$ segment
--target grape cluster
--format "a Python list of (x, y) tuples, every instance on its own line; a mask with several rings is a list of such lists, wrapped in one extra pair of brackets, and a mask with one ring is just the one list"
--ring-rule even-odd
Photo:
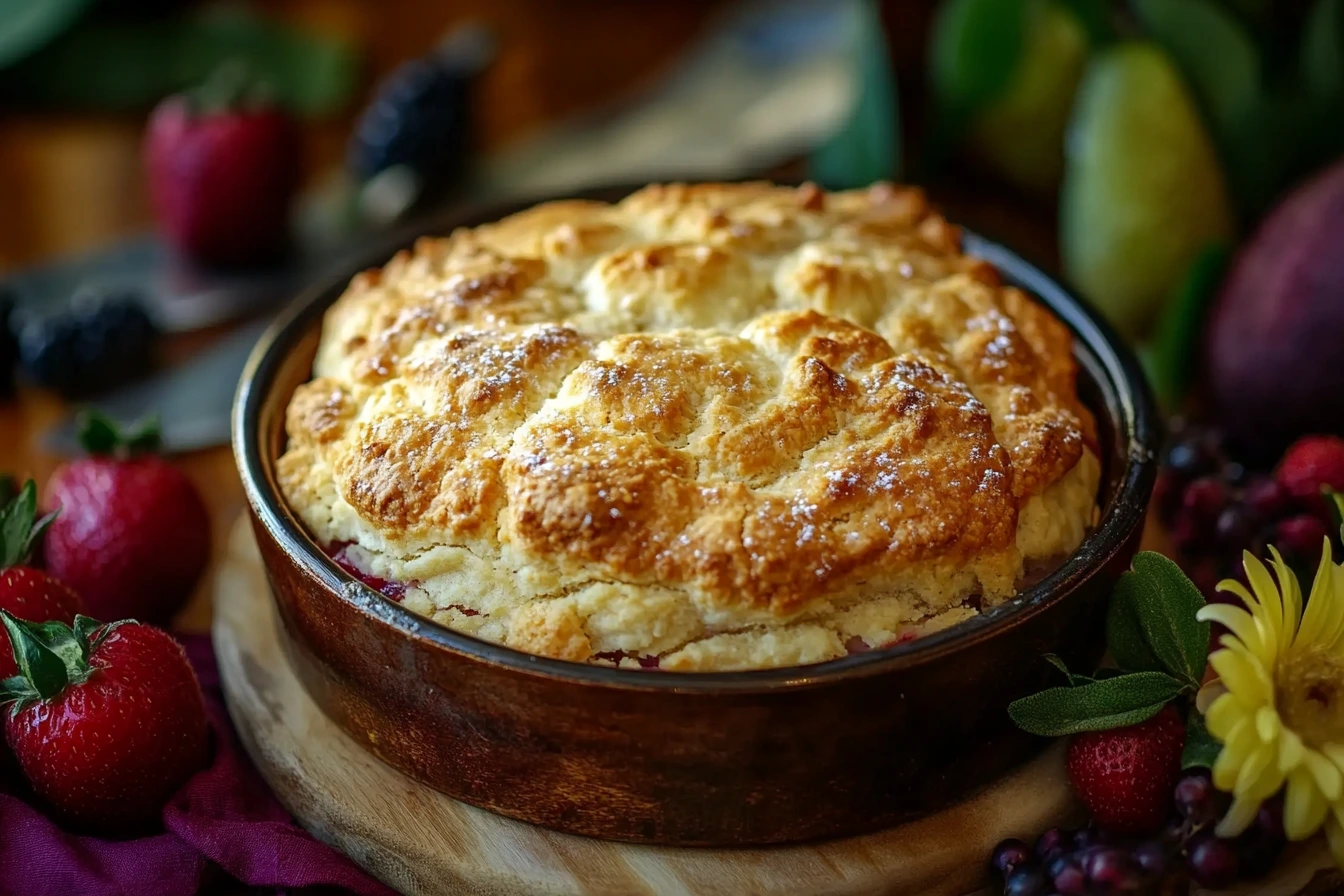
[(1003, 840), (989, 858), (991, 871), (1002, 884), (1004, 896), (1112, 896), (1116, 894), (1155, 894), (1167, 880), (1182, 874), (1204, 887), (1225, 888), (1240, 880), (1253, 880), (1270, 872), (1285, 846), (1282, 799), (1271, 800), (1262, 806), (1252, 827), (1234, 839), (1219, 838), (1212, 830), (1227, 808), (1227, 796), (1214, 788), (1207, 770), (1190, 770), (1179, 779), (1174, 792), (1175, 814), (1157, 836), (1142, 840), (1128, 840), (1091, 826), (1079, 830), (1049, 829), (1032, 846), (1019, 839)]
[(1267, 545), (1276, 545), (1291, 566), (1310, 576), (1319, 561), (1323, 539), (1334, 530), (1326, 504), (1315, 495), (1306, 498), (1289, 490), (1271, 471), (1251, 470), (1229, 454), (1219, 430), (1175, 419), (1154, 495), (1154, 509), (1170, 536), (1176, 560), (1209, 600), (1228, 600), (1214, 590), (1218, 582), (1226, 578), (1244, 579), (1241, 563), (1243, 550), (1265, 558)]

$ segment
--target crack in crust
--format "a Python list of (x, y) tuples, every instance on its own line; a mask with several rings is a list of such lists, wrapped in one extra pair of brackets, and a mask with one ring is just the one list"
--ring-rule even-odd
[(352, 544), (371, 575), (408, 583), (406, 605), (478, 636), (563, 659), (631, 664), (657, 655), (663, 668), (723, 669), (815, 662), (952, 622), (1011, 596), (1025, 568), (1072, 552), (1093, 518), (1098, 475), (1092, 420), (1077, 398), (1070, 334), (1060, 322), (981, 261), (959, 253), (959, 234), (913, 190), (889, 185), (829, 195), (814, 186), (654, 185), (618, 203), (552, 202), (489, 225), (430, 240), (357, 277), (327, 315), (312, 381), (296, 390), (287, 413), (289, 444), (277, 467), (286, 498), (321, 542)]

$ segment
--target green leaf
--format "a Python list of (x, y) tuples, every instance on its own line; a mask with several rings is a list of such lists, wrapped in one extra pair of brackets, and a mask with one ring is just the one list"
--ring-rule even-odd
[(86, 409), (79, 413), (77, 422), (79, 443), (90, 456), (147, 453), (158, 451), (161, 443), (161, 434), (158, 414), (151, 414), (127, 426), (120, 426), (116, 421), (96, 410)]
[(1107, 623), (1107, 646), (1112, 658), (1121, 669), (1128, 672), (1151, 671), (1161, 671), (1165, 668), (1153, 652), (1144, 637), (1132, 589), (1117, 588), (1113, 592), (1108, 608)]
[(15, 498), (19, 495), (20, 487), (15, 477), (9, 474), (0, 475), (0, 508), (7, 506)]
[(1209, 115), (1213, 128), (1224, 147), (1237, 134), (1240, 125), (1255, 106), (1262, 92), (1261, 60), (1252, 37), (1235, 17), (1211, 0), (1134, 0), (1132, 6), (1145, 31), (1168, 52), (1189, 81)]
[(1186, 738), (1181, 758), (1182, 769), (1195, 768), (1212, 768), (1221, 748), (1220, 743), (1208, 732), (1203, 715), (1196, 709), (1192, 708), (1187, 719), (1186, 730)]
[(1196, 255), (1159, 320), (1152, 340), (1143, 356), (1146, 371), (1160, 401), (1168, 409), (1179, 409), (1192, 381), (1205, 319), (1219, 288), (1230, 257), (1230, 248), (1221, 244), (1209, 244)]
[(936, 12), (931, 39), (930, 74), (939, 120), (934, 130), (949, 141), (956, 139), (976, 112), (986, 107), (1005, 90), (1022, 58), (1033, 0), (945, 0)]
[(1184, 683), (1162, 672), (1141, 672), (1118, 676), (1074, 687), (1053, 688), (1015, 701), (1009, 707), (1009, 715), (1019, 727), (1031, 733), (1046, 736), (1063, 736), (1085, 731), (1097, 731), (1136, 724), (1152, 717), (1166, 704), (1188, 688)]
[(55, 513), (49, 514), (34, 524), (37, 504), (36, 483), (32, 480), (27, 480), (18, 495), (0, 508), (0, 568), (22, 564), (28, 561), (41, 534), (55, 517)]
[(1072, 673), (1062, 659), (1054, 654), (1045, 654), (1043, 658), (1062, 673), (1068, 681), (1070, 686), (1076, 686), (1094, 681), (1091, 677)]
[(9, 705), (11, 717), (25, 706), (38, 699), (38, 695), (26, 678), (21, 675), (15, 675), (0, 682), (0, 706)]
[(0, 618), (9, 637), (19, 671), (39, 697), (46, 698), (59, 693), (69, 682), (65, 663), (62, 658), (42, 641), (32, 630), (32, 624), (17, 619), (6, 611), (0, 609)]
[(1204, 604), (1203, 596), (1172, 560), (1158, 553), (1145, 551), (1136, 556), (1131, 570), (1120, 576), (1112, 599), (1131, 602), (1145, 642), (1166, 670), (1186, 685), (1197, 689), (1202, 680), (1207, 662), (1210, 629), (1208, 623), (1198, 621), (1194, 616)]
[(879, 11), (872, 2), (853, 7), (851, 42), (859, 89), (855, 104), (846, 122), (829, 140), (814, 151), (809, 160), (809, 175), (823, 186), (833, 189), (850, 188), (898, 177), (901, 165), (900, 117), (894, 70), (890, 61)]
[(1318, 0), (1305, 21), (1299, 58), (1301, 81), (1308, 91), (1319, 96), (1334, 98), (1344, 96), (1344, 0)]

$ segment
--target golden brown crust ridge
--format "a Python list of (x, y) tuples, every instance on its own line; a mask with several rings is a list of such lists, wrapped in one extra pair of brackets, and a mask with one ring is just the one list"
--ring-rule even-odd
[(672, 668), (720, 668), (835, 655), (847, 638), (885, 638), (977, 595), (990, 602), (1010, 596), (1026, 560), (1072, 551), (1090, 519), (1096, 476), (1090, 418), (1076, 397), (1070, 335), (1060, 322), (978, 260), (960, 255), (957, 230), (929, 209), (918, 191), (884, 185), (840, 194), (756, 184), (649, 186), (620, 203), (552, 202), (491, 225), (428, 240), (357, 279), (327, 314), (313, 381), (297, 390), (287, 416), (291, 446), (279, 466), (282, 489), (319, 540), (359, 544), (377, 574), (414, 583), (408, 603), (462, 629), (530, 651), (584, 661), (598, 654), (661, 654)]

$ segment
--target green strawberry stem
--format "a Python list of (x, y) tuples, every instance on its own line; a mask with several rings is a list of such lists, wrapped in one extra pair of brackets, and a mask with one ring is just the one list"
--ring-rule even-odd
[(127, 426), (121, 426), (115, 421), (105, 415), (93, 410), (85, 410), (80, 413), (78, 420), (78, 437), (81, 447), (91, 455), (124, 457), (142, 453), (155, 453), (161, 448), (161, 429), (157, 415), (151, 415)]
[(37, 519), (37, 490), (35, 482), (31, 479), (26, 481), (21, 490), (0, 509), (0, 569), (23, 564), (30, 559), (44, 531), (56, 517), (56, 511)]
[(220, 64), (206, 80), (188, 94), (192, 110), (198, 115), (222, 114), (241, 108), (260, 108), (273, 105), (274, 93), (268, 84), (259, 79), (253, 68), (245, 60), (233, 59)]
[(18, 674), (0, 683), (0, 705), (11, 704), (12, 715), (34, 701), (53, 699), (68, 687), (86, 682), (94, 670), (89, 661), (91, 655), (108, 635), (125, 622), (118, 622), (105, 625), (86, 616), (77, 615), (73, 627), (57, 621), (35, 623), (18, 619), (0, 608), (0, 621), (9, 637)]

